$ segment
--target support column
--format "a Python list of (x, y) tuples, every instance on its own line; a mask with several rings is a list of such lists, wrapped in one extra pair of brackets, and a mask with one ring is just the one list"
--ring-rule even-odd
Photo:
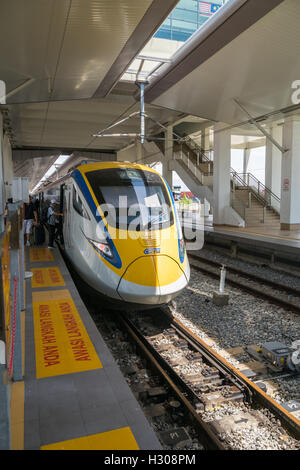
[(247, 148), (245, 148), (243, 152), (243, 172), (245, 175), (248, 171), (248, 167), (251, 153), (251, 149)]
[(228, 214), (228, 209), (230, 206), (230, 176), (231, 154), (231, 134), (230, 130), (221, 131), (223, 130), (225, 124), (219, 123), (215, 125), (214, 132), (214, 162), (213, 185), (213, 198), (214, 202), (213, 211), (213, 221), (214, 225), (222, 225), (226, 224), (226, 211)]
[(202, 150), (206, 151), (208, 154), (210, 150), (210, 128), (204, 128), (201, 132), (201, 146)]
[(285, 118), (283, 129), (283, 147), (289, 150), (282, 155), (282, 170), (281, 179), (282, 183), (280, 221), (282, 230), (300, 230), (300, 212), (299, 208), (300, 194), (300, 187), (299, 183), (300, 177), (300, 160), (299, 156), (300, 152), (300, 115), (292, 115)]
[(210, 206), (209, 201), (208, 203), (207, 199), (204, 198), (203, 202), (204, 212), (204, 217), (208, 217), (209, 216)]
[(167, 130), (165, 133), (165, 148), (164, 157), (162, 163), (162, 176), (164, 177), (168, 184), (171, 190), (172, 190), (173, 184), (173, 174), (172, 170), (169, 169), (169, 163), (173, 158), (173, 126), (168, 126)]
[[(265, 186), (268, 188), (276, 195), (280, 198), (281, 196), (281, 174), (282, 158), (282, 154), (278, 148), (268, 139), (266, 139), (266, 148), (265, 171)], [(269, 129), (269, 132), (274, 139), (282, 146), (282, 126), (277, 125)]]

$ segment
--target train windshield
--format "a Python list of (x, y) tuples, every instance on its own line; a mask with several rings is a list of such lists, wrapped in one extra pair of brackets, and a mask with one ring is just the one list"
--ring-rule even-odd
[(152, 230), (156, 230), (169, 227), (174, 224), (174, 217), (170, 198), (162, 179), (157, 173), (129, 168), (113, 168), (88, 172), (87, 171), (86, 176), (101, 208), (110, 226), (119, 229), (137, 231)]

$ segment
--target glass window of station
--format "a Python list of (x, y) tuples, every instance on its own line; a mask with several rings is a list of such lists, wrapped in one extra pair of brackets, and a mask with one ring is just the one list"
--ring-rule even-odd
[(195, 0), (181, 0), (153, 37), (183, 42), (184, 42), (208, 20), (229, 0), (215, 0), (211, 1), (209, 0), (205, 1)]

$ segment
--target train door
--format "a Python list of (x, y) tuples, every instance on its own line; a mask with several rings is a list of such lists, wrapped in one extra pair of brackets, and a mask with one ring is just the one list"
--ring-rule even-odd
[(70, 249), (71, 245), (70, 230), (71, 220), (70, 222), (71, 212), (71, 196), (72, 184), (68, 183), (70, 184), (65, 184), (63, 198), (64, 196), (63, 211), (64, 216), (63, 217), (64, 221), (63, 230), (65, 249)]
[[(65, 186), (63, 183), (60, 187), (59, 204), (59, 212), (62, 214), (64, 214), (64, 190)], [(59, 217), (58, 219), (59, 225), (58, 232), (59, 240), (62, 245), (64, 244), (63, 227), (64, 221), (64, 217)]]

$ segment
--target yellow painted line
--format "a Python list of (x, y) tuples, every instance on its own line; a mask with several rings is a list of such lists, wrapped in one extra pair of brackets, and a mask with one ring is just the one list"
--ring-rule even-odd
[(59, 268), (57, 267), (48, 267), (46, 268), (33, 268), (31, 269), (33, 276), (31, 280), (32, 284), (32, 288), (43, 287), (47, 287), (64, 286), (65, 282)]
[(71, 440), (68, 440), (44, 446), (41, 447), (41, 450), (140, 450), (133, 435), (129, 427), (119, 429), (97, 434), (83, 437)]
[(11, 443), (11, 450), (24, 450), (24, 381), (20, 382), (16, 382), (12, 383), (11, 393), (10, 412)]
[(22, 368), (23, 378), (25, 375), (25, 311), (21, 311), (21, 329), (22, 347)]
[(54, 259), (53, 255), (50, 249), (46, 248), (41, 248), (33, 247), (31, 248), (30, 249), (30, 260), (31, 262), (44, 261), (53, 261)]
[(33, 303), (34, 325), (36, 357), (36, 367), (37, 379), (41, 378), (91, 370), (102, 368), (102, 365), (70, 294), (68, 290), (57, 290), (53, 291), (33, 292)]

